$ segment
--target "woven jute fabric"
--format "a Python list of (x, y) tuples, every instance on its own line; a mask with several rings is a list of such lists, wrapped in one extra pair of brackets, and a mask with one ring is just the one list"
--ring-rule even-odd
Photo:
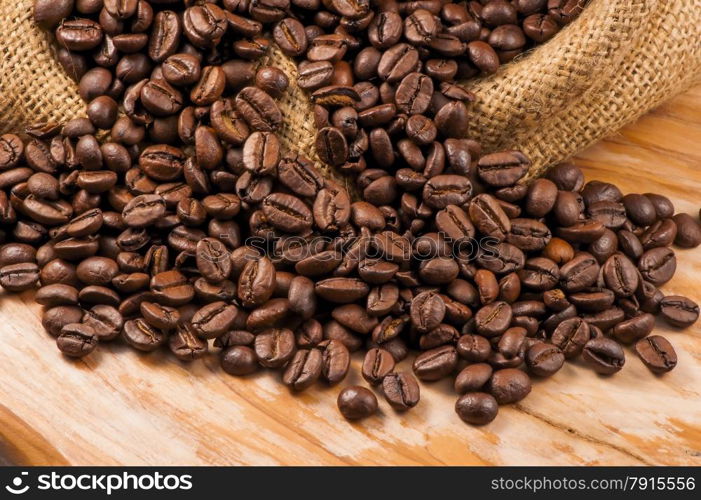
[[(529, 176), (538, 175), (549, 166), (562, 161), (701, 79), (701, 0), (591, 0), (582, 14), (549, 42), (521, 56), (490, 77), (465, 83), (478, 97), (472, 106), (469, 136), (481, 142), (485, 151), (520, 149), (531, 158), (533, 164)], [(59, 122), (84, 114), (84, 104), (78, 96), (76, 84), (66, 75), (56, 58), (56, 46), (52, 36), (35, 25), (32, 20), (32, 0), (0, 0), (0, 132), (19, 131), (29, 124), (46, 121)], [(303, 153), (323, 167), (327, 174), (347, 184), (347, 179), (322, 166), (314, 151), (315, 129), (311, 105), (306, 94), (295, 85), (297, 67), (274, 47), (262, 63), (279, 67), (290, 76), (291, 88), (279, 104), (286, 120), (279, 135), (286, 148)]]

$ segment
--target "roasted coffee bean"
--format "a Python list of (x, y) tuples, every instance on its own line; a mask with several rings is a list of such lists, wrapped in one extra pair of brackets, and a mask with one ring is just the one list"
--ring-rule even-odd
[(11, 264), (3, 266), (0, 270), (0, 285), (6, 290), (12, 292), (19, 292), (30, 289), (35, 287), (40, 278), (39, 268), (34, 262), (25, 262), (23, 263)]
[(251, 374), (257, 371), (259, 365), (257, 356), (254, 350), (247, 346), (240, 345), (236, 345), (227, 348), (222, 352), (221, 359), (221, 365), (223, 370), (230, 375), (239, 376), (243, 376)]
[(190, 361), (202, 358), (207, 353), (208, 347), (207, 342), (197, 337), (191, 324), (187, 322), (179, 323), (176, 330), (169, 338), (168, 342), (170, 350), (176, 357), (182, 361)]
[(611, 256), (602, 267), (602, 271), (605, 283), (618, 297), (628, 297), (634, 294), (639, 284), (639, 274), (633, 263), (624, 254), (618, 253)]
[(150, 289), (158, 301), (164, 305), (173, 306), (180, 306), (189, 303), (194, 296), (194, 289), (185, 276), (180, 272), (176, 270), (172, 270), (159, 273), (152, 277), (150, 283)]
[(145, 322), (154, 327), (161, 330), (168, 331), (174, 329), (180, 320), (180, 313), (176, 308), (162, 305), (154, 302), (145, 301), (140, 304), (140, 311)]
[(488, 384), (488, 390), (499, 404), (508, 404), (518, 402), (527, 396), (531, 390), (531, 382), (527, 374), (520, 370), (512, 368), (505, 368), (494, 372)]
[(660, 303), (660, 312), (664, 320), (673, 326), (680, 328), (685, 328), (695, 323), (699, 316), (699, 307), (694, 301), (682, 296), (665, 296)]
[(467, 393), (482, 391), (492, 376), (493, 371), (492, 367), (486, 363), (475, 363), (464, 368), (455, 379), (454, 388), (457, 393), (463, 395)]
[(327, 382), (332, 385), (336, 384), (343, 380), (348, 372), (350, 361), (350, 354), (348, 348), (339, 340), (329, 339), (318, 344), (322, 352), (322, 375)]
[(40, 304), (49, 307), (53, 307), (61, 305), (77, 305), (79, 300), (78, 295), (78, 290), (72, 286), (58, 283), (44, 286), (38, 289), (35, 297), (35, 301)]
[(301, 391), (313, 385), (320, 376), (322, 371), (323, 363), (322, 352), (317, 349), (313, 348), (311, 349), (304, 349), (297, 351), (292, 359), (286, 368), (282, 378), (283, 383), (297, 391)]
[(152, 327), (141, 318), (125, 321), (122, 333), (125, 341), (133, 347), (139, 350), (148, 352), (153, 351), (165, 343), (167, 336), (161, 331)]
[(531, 373), (540, 377), (549, 377), (558, 371), (563, 365), (565, 360), (565, 356), (559, 347), (542, 342), (537, 342), (528, 349), (526, 356), (526, 362)]
[(457, 365), (458, 359), (456, 348), (452, 346), (446, 345), (423, 352), (417, 356), (413, 364), (413, 368), (414, 372), (419, 379), (425, 381), (434, 381), (445, 377), (454, 371)]
[(360, 420), (371, 416), (378, 411), (378, 402), (376, 396), (369, 390), (363, 387), (357, 386), (350, 386), (343, 389), (339, 394), (337, 402), (339, 410), (344, 417), (349, 420)]
[(578, 356), (590, 338), (590, 333), (588, 324), (580, 318), (575, 318), (567, 319), (558, 325), (552, 334), (551, 341), (553, 345), (560, 349), (566, 358), (572, 358)]
[(655, 318), (652, 314), (646, 313), (641, 313), (615, 325), (611, 332), (612, 337), (623, 344), (631, 344), (649, 335), (652, 331), (655, 325)]
[(673, 220), (677, 228), (676, 235), (673, 242), (678, 246), (684, 248), (695, 248), (701, 244), (701, 225), (698, 221), (688, 214), (684, 213), (680, 213), (673, 216)]
[(525, 175), (530, 164), (527, 158), (521, 152), (512, 151), (508, 152), (495, 153), (483, 156), (478, 162), (477, 173), (482, 181), (492, 186), (500, 187), (513, 185)]
[(369, 349), (365, 356), (361, 372), (364, 379), (372, 385), (376, 385), (381, 384), (385, 376), (386, 376), (394, 370), (395, 362), (393, 357), (388, 351), (378, 348)]
[(657, 335), (653, 335), (640, 340), (635, 345), (635, 351), (647, 368), (655, 374), (662, 374), (670, 371), (677, 365), (677, 355), (672, 345), (666, 338)]
[(585, 345), (583, 351), (583, 360), (593, 369), (598, 373), (604, 375), (610, 375), (619, 371), (625, 363), (625, 355), (623, 350), (617, 342), (611, 339), (603, 337), (598, 337), (590, 339)]
[(459, 355), (466, 360), (470, 362), (478, 362), (485, 361), (491, 353), (491, 345), (486, 338), (478, 335), (467, 334), (460, 337), (457, 343), (457, 350)]
[(410, 373), (401, 372), (388, 374), (383, 378), (382, 385), (383, 393), (387, 401), (394, 410), (399, 411), (405, 411), (417, 405), (420, 398), (420, 388), (415, 378)]
[[(668, 246), (675, 242), (678, 232), (678, 227), (674, 220), (670, 219), (663, 219), (656, 222), (647, 228), (638, 241), (643, 246), (636, 245), (632, 237), (638, 238), (634, 234), (629, 231), (621, 231), (618, 233), (625, 233), (629, 239), (626, 245), (628, 251), (634, 259), (643, 254), (643, 249), (648, 250), (652, 248)], [(700, 237), (701, 235), (701, 227), (700, 229)], [(624, 247), (623, 243), (621, 246)]]
[(94, 329), (90, 326), (80, 323), (69, 323), (62, 327), (60, 333), (57, 338), (57, 345), (60, 351), (67, 356), (72, 357), (82, 357), (87, 355), (94, 351), (98, 342), (98, 338)]
[(275, 227), (283, 231), (293, 233), (300, 233), (310, 228), (312, 223), (312, 213), (308, 206), (298, 198), (294, 196), (282, 193), (273, 193), (265, 198), (262, 205), (264, 214), (269, 222)]
[(573, 258), (560, 268), (560, 285), (565, 292), (571, 293), (580, 291), (591, 286), (596, 282), (600, 268), (596, 260), (592, 255), (585, 252), (580, 252)]
[(469, 206), (469, 213), (472, 221), (480, 232), (499, 241), (504, 240), (511, 229), (511, 222), (497, 201), (493, 196), (486, 194), (481, 194), (472, 199)]
[(654, 248), (647, 251), (641, 256), (638, 262), (638, 268), (643, 278), (656, 286), (660, 286), (670, 280), (675, 273), (677, 264), (675, 253), (669, 248), (664, 247), (660, 248)]
[(244, 307), (251, 308), (259, 306), (266, 302), (273, 294), (275, 287), (275, 270), (271, 261), (266, 256), (256, 260), (248, 260), (244, 266), (238, 279), (238, 286), (237, 295), (241, 303)]
[[(516, 218), (510, 219), (510, 230), (506, 237), (506, 241), (525, 251), (532, 251), (543, 250), (550, 242), (552, 238), (550, 229), (544, 224), (534, 219)], [(559, 264), (564, 262), (561, 262), (564, 256), (557, 255), (557, 259), (544, 255)], [(563, 240), (557, 239), (560, 243), (556, 243), (553, 245), (569, 245)], [(560, 253), (557, 248), (553, 249), (553, 253)]]
[(420, 333), (425, 333), (433, 329), (439, 325), (445, 316), (445, 304), (439, 295), (434, 292), (423, 292), (416, 296), (411, 302), (411, 323)]
[(256, 354), (261, 365), (268, 368), (278, 368), (282, 366), (290, 360), (294, 354), (295, 348), (295, 339), (292, 331), (285, 328), (271, 328), (264, 331), (257, 335), (254, 344)]
[(276, 130), (280, 125), (282, 121), (282, 116), (280, 110), (275, 102), (266, 92), (255, 87), (246, 87), (240, 91), (236, 98), (236, 107), (246, 121), (253, 129), (268, 132)]
[(461, 419), (467, 423), (474, 425), (483, 425), (487, 424), (495, 419), (498, 412), (498, 404), (496, 400), (492, 395), (481, 392), (472, 392), (463, 395), (457, 400), (455, 408), (456, 412)]
[(192, 316), (191, 321), (193, 331), (199, 336), (204, 339), (215, 338), (227, 331), (232, 325), (238, 312), (236, 306), (221, 301), (217, 301), (206, 305), (201, 308)]
[(501, 301), (497, 301), (482, 307), (475, 315), (475, 325), (478, 333), (483, 336), (490, 337), (501, 335), (508, 328), (512, 318), (512, 310), (510, 305)]

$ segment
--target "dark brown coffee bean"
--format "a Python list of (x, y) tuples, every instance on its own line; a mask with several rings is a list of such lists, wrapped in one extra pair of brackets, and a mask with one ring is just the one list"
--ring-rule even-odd
[(268, 132), (276, 130), (280, 125), (282, 121), (282, 116), (280, 110), (274, 100), (265, 92), (255, 87), (246, 87), (240, 91), (236, 98), (236, 107), (246, 121), (253, 129)]
[(273, 294), (275, 287), (275, 270), (271, 261), (267, 257), (263, 257), (256, 260), (251, 260), (247, 261), (242, 270), (238, 280), (238, 286), (237, 295), (243, 306), (249, 308), (257, 307), (265, 303)]
[(255, 348), (255, 352), (261, 365), (268, 368), (278, 368), (282, 366), (290, 360), (294, 354), (295, 348), (295, 339), (292, 331), (285, 328), (271, 328), (264, 331), (257, 335), (254, 344)]
[(462, 176), (445, 174), (432, 177), (426, 184), (423, 189), (423, 201), (430, 207), (439, 210), (446, 208), (449, 205), (454, 205), (461, 206), (465, 205), (472, 195), (472, 186), (469, 180)]
[(531, 390), (531, 382), (527, 374), (520, 370), (512, 368), (508, 368), (495, 371), (490, 380), (488, 386), (489, 391), (494, 397), (499, 404), (508, 404), (518, 402), (527, 396)]
[(33, 288), (39, 280), (39, 268), (34, 262), (22, 262), (17, 264), (9, 264), (0, 268), (0, 285), (6, 290), (10, 292), (20, 292)]
[(458, 358), (456, 349), (452, 346), (446, 345), (423, 352), (417, 356), (413, 364), (413, 369), (418, 379), (425, 381), (434, 381), (443, 378), (452, 373), (457, 365)]
[(606, 262), (602, 268), (603, 276), (607, 286), (619, 297), (628, 297), (634, 294), (639, 284), (639, 274), (633, 263), (624, 254), (618, 253), (610, 257)]
[(572, 293), (584, 290), (586, 288), (591, 286), (596, 282), (600, 268), (596, 260), (592, 255), (585, 252), (580, 252), (572, 259), (560, 268), (560, 285), (565, 292)]
[(297, 391), (301, 391), (313, 385), (320, 376), (322, 371), (323, 363), (322, 354), (320, 350), (312, 348), (313, 349), (304, 349), (297, 351), (292, 359), (286, 368), (282, 378), (283, 383)]
[(133, 347), (139, 350), (147, 352), (153, 351), (165, 343), (167, 339), (166, 335), (161, 331), (154, 328), (144, 321), (142, 317), (124, 322), (122, 333), (125, 341)]
[(593, 369), (598, 373), (604, 375), (610, 375), (619, 371), (625, 363), (625, 355), (623, 350), (617, 342), (611, 339), (603, 337), (590, 339), (586, 344), (583, 351), (583, 360)]
[(698, 221), (688, 214), (684, 213), (680, 213), (673, 216), (673, 220), (676, 225), (677, 231), (674, 239), (674, 243), (681, 248), (695, 248), (701, 244), (701, 225)]
[(640, 340), (635, 344), (635, 351), (648, 369), (657, 375), (671, 371), (677, 364), (677, 355), (672, 345), (666, 338), (657, 335), (653, 335)]
[(437, 327), (443, 320), (445, 313), (445, 304), (439, 295), (434, 292), (423, 292), (416, 296), (411, 302), (411, 321), (415, 328), (420, 332), (425, 333)]
[(463, 395), (467, 393), (476, 392), (482, 390), (491, 378), (493, 371), (492, 367), (486, 363), (475, 363), (464, 368), (457, 376), (454, 385), (455, 391), (459, 394)]
[(317, 132), (315, 146), (317, 153), (322, 161), (333, 166), (338, 166), (342, 164), (347, 160), (349, 152), (347, 142), (344, 136), (340, 130), (334, 127), (324, 127)]
[(222, 353), (221, 362), (222, 369), (227, 373), (234, 376), (243, 376), (251, 374), (257, 371), (259, 365), (257, 356), (254, 350), (247, 346), (240, 345), (237, 345), (226, 348)]
[[(657, 221), (649, 227), (640, 237), (638, 241), (643, 246), (635, 245), (633, 238), (637, 239), (637, 236), (629, 231), (623, 230), (618, 233), (624, 233), (628, 238), (627, 247), (631, 257), (636, 258), (643, 254), (643, 249), (648, 250), (652, 248), (670, 246), (677, 239), (678, 227), (674, 220), (670, 219), (663, 219)], [(701, 227), (699, 233), (701, 237)]]
[(479, 392), (473, 392), (462, 395), (457, 401), (455, 407), (456, 412), (461, 419), (465, 422), (474, 425), (484, 425), (494, 420), (498, 412), (498, 404), (495, 398), (490, 394)]
[(150, 289), (158, 301), (164, 305), (173, 306), (178, 306), (186, 304), (190, 302), (194, 295), (194, 289), (189, 283), (186, 277), (180, 272), (176, 270), (170, 270), (156, 274), (151, 278)]
[(680, 328), (685, 328), (695, 323), (699, 316), (699, 307), (694, 301), (682, 296), (665, 296), (660, 303), (660, 312), (663, 319), (673, 326)]
[(638, 268), (643, 278), (656, 286), (660, 286), (670, 280), (673, 276), (676, 270), (676, 257), (674, 253), (670, 248), (663, 247), (661, 248), (654, 248), (647, 251), (641, 256), (638, 262)]
[(589, 327), (587, 323), (580, 318), (571, 318), (564, 321), (557, 326), (552, 334), (551, 340), (553, 344), (561, 350), (566, 358), (572, 358), (579, 355), (590, 337)]
[(238, 313), (236, 306), (228, 304), (222, 301), (218, 301), (206, 305), (199, 309), (192, 317), (191, 322), (194, 332), (200, 337), (206, 339), (215, 338), (227, 331), (232, 325)]
[(57, 346), (62, 353), (70, 357), (83, 357), (95, 350), (98, 342), (98, 338), (94, 329), (90, 326), (79, 323), (69, 323), (62, 327), (61, 331), (57, 338)]
[(182, 361), (190, 361), (201, 358), (207, 353), (208, 347), (206, 342), (196, 336), (194, 329), (189, 322), (184, 322), (179, 324), (175, 332), (169, 337), (168, 342), (170, 350), (176, 357)]
[(373, 386), (382, 383), (384, 377), (394, 370), (395, 362), (392, 356), (388, 351), (378, 348), (369, 349), (365, 356), (361, 372), (364, 379)]
[(56, 38), (60, 45), (72, 51), (84, 51), (92, 49), (98, 46), (102, 40), (103, 36), (103, 31), (101, 26), (92, 20), (81, 18), (70, 20), (64, 20), (56, 30)]
[(540, 377), (547, 377), (551, 376), (558, 371), (563, 365), (565, 360), (565, 356), (557, 346), (548, 344), (543, 342), (537, 342), (528, 349), (526, 357), (526, 362), (531, 373)]
[(223, 243), (219, 240), (214, 238), (205, 238), (197, 243), (196, 260), (198, 269), (203, 276), (210, 282), (222, 282), (230, 276), (232, 267), (230, 254)]
[(140, 304), (140, 311), (143, 316), (144, 321), (155, 328), (167, 331), (174, 329), (180, 320), (180, 313), (176, 308), (162, 305), (154, 302), (145, 301)]
[(338, 397), (337, 403), (339, 410), (344, 417), (349, 420), (360, 420), (371, 416), (378, 411), (378, 402), (376, 396), (369, 390), (363, 387), (357, 386), (350, 386), (343, 389), (340, 393)]
[(294, 196), (282, 193), (273, 193), (265, 198), (262, 205), (264, 214), (271, 225), (283, 231), (293, 233), (300, 233), (310, 228), (312, 223), (312, 213), (308, 206), (298, 198)]
[(643, 313), (632, 317), (615, 325), (611, 333), (612, 337), (623, 344), (631, 344), (649, 335), (652, 331), (655, 325), (655, 317), (651, 314)]
[(410, 373), (401, 372), (388, 374), (383, 378), (382, 385), (383, 393), (387, 401), (394, 410), (399, 411), (405, 411), (417, 405), (420, 398), (420, 388), (415, 378)]

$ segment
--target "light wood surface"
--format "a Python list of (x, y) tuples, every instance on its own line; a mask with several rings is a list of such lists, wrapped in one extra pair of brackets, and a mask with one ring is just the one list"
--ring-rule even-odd
[[(335, 402), (339, 389), (318, 385), (300, 395), (291, 395), (274, 373), (264, 372), (247, 379), (233, 378), (220, 371), (216, 355), (190, 364), (180, 363), (166, 352), (144, 355), (118, 344), (103, 345), (85, 360), (69, 361), (62, 357), (39, 323), (40, 310), (29, 291), (19, 296), (0, 294), (2, 354), (0, 392), (0, 464), (155, 465), (223, 464), (419, 465), (464, 464), (585, 465), (686, 464), (701, 465), (701, 325), (680, 332), (659, 324), (656, 332), (666, 335), (678, 351), (679, 365), (672, 373), (659, 377), (652, 375), (629, 349), (625, 369), (613, 378), (600, 377), (577, 363), (568, 363), (554, 378), (536, 382), (532, 394), (518, 405), (501, 408), (498, 418), (487, 427), (477, 428), (463, 424), (453, 412), (455, 398), (449, 381), (422, 386), (422, 399), (418, 407), (406, 414), (395, 414), (380, 396), (381, 414), (358, 424), (347, 423), (337, 412)], [(660, 192), (671, 197), (679, 210), (697, 214), (701, 204), (701, 87), (694, 88), (577, 157), (588, 178), (615, 182), (626, 192)], [(684, 294), (701, 303), (701, 249), (678, 251), (678, 276), (663, 289), (669, 293)], [(343, 384), (361, 382), (354, 359), (355, 371)]]

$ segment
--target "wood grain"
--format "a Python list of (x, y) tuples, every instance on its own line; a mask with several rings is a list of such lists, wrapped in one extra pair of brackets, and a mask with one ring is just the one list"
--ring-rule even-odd
[[(118, 344), (103, 345), (87, 359), (72, 362), (62, 357), (39, 323), (40, 310), (28, 292), (16, 297), (0, 293), (1, 334), (3, 343), (2, 382), (0, 386), (0, 463), (109, 465), (266, 464), (382, 465), (399, 464), (527, 464), (582, 465), (686, 464), (701, 465), (701, 325), (679, 332), (659, 323), (657, 332), (668, 336), (679, 354), (679, 366), (663, 377), (653, 376), (629, 349), (625, 369), (613, 378), (600, 377), (576, 363), (569, 363), (554, 378), (536, 382), (532, 394), (518, 405), (502, 408), (496, 421), (482, 429), (464, 425), (453, 412), (455, 397), (448, 381), (422, 386), (422, 402), (408, 414), (395, 414), (381, 398), (381, 414), (358, 424), (347, 423), (338, 413), (334, 403), (339, 389), (319, 385), (298, 396), (290, 394), (273, 373), (262, 373), (245, 380), (222, 374), (215, 356), (186, 365), (163, 352), (144, 356)], [(696, 87), (579, 155), (576, 160), (589, 178), (616, 182), (626, 192), (660, 192), (671, 197), (679, 210), (697, 214), (701, 201), (701, 87)], [(701, 249), (678, 251), (679, 273), (663, 290), (686, 295), (701, 303)], [(361, 382), (356, 370), (346, 383)]]

